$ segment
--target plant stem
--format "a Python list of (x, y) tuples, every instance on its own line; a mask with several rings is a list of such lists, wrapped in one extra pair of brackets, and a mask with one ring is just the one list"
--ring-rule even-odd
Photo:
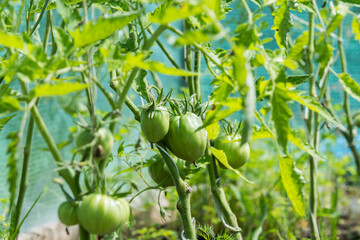
[[(236, 216), (235, 215), (232, 211), (226, 199), (225, 193), (223, 189), (220, 181), (220, 177), (218, 176), (217, 171), (216, 163), (211, 154), (210, 149), (208, 149), (206, 153), (206, 157), (210, 163), (210, 164), (207, 165), (208, 174), (209, 174), (211, 190), (213, 198), (214, 204), (215, 204), (218, 216), (224, 220), (226, 224), (230, 224), (231, 227), (237, 229), (241, 230), (240, 229), (238, 225)], [(236, 232), (235, 239), (240, 240), (242, 240), (242, 237), (240, 231)]]
[[(358, 152), (355, 146), (354, 141), (355, 136), (354, 135), (354, 126), (351, 113), (350, 107), (350, 103), (348, 94), (345, 90), (344, 93), (344, 109), (345, 111), (348, 130), (348, 135), (346, 139), (354, 157), (357, 169), (357, 174), (360, 179), (360, 157)], [(340, 55), (340, 59), (342, 71), (343, 73), (347, 73), (347, 66), (345, 53), (343, 45), (343, 22), (341, 22), (338, 28), (338, 47)]]
[[(310, 176), (310, 197), (309, 201), (310, 207), (310, 212), (309, 217), (311, 232), (311, 238), (316, 240), (320, 239), (320, 236), (317, 224), (317, 161), (309, 154)], [(314, 68), (312, 60), (313, 59), (314, 49), (314, 14), (310, 12), (309, 15), (309, 31), (308, 54), (308, 74), (313, 74)], [(315, 143), (316, 138), (313, 136), (317, 134), (318, 130), (316, 128), (312, 129), (313, 119), (313, 112), (309, 110), (308, 118), (306, 124), (307, 122), (308, 135), (310, 144), (314, 146), (316, 142)], [(309, 83), (310, 84), (309, 88), (309, 92), (310, 96), (316, 96), (316, 91), (315, 84), (316, 80), (311, 76)], [(317, 120), (318, 116), (315, 116), (315, 120)]]
[(198, 75), (196, 75), (193, 77), (194, 83), (195, 92), (197, 100), (199, 101), (200, 99), (201, 94), (200, 87), (200, 81), (201, 63), (201, 54), (199, 49), (196, 49), (195, 52), (194, 68), (194, 72), (198, 73)]
[(25, 197), (25, 193), (27, 188), (27, 182), (28, 168), (30, 160), (31, 150), (32, 140), (34, 125), (34, 117), (30, 116), (27, 133), (26, 144), (26, 145), (24, 149), (24, 157), (22, 167), (22, 171), (21, 175), (19, 191), (15, 211), (15, 219), (12, 219), (11, 224), (15, 224), (9, 229), (16, 229), (19, 223), (19, 220), (21, 215), (23, 203)]
[(187, 183), (183, 181), (180, 175), (178, 168), (165, 149), (165, 144), (161, 143), (156, 144), (156, 145), (164, 160), (170, 172), (172, 178), (175, 184), (176, 188), (179, 198), (177, 204), (177, 208), (181, 216), (182, 222), (184, 229), (184, 235), (186, 239), (192, 240), (196, 240), (196, 232), (194, 223), (192, 222), (190, 202), (191, 187)]
[[(191, 45), (185, 45), (184, 48), (184, 57), (185, 69), (190, 72), (192, 72), (192, 56)], [(195, 93), (194, 86), (193, 76), (187, 76), (185, 79), (189, 89), (190, 96), (194, 94)], [(186, 32), (186, 31), (191, 29), (191, 26), (188, 20), (183, 20), (183, 31)]]

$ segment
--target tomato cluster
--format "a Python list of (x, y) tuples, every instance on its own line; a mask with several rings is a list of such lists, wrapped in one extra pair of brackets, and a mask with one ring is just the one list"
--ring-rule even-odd
[(180, 116), (174, 116), (169, 121), (169, 114), (164, 106), (153, 109), (150, 108), (142, 110), (141, 117), (141, 127), (144, 134), (148, 141), (152, 143), (157, 142), (164, 139), (167, 146), (172, 153), (177, 157), (190, 162), (194, 162), (200, 158), (204, 154), (207, 143), (207, 133), (205, 129), (199, 129), (203, 125), (201, 118), (194, 114), (195, 113), (188, 112)]
[(130, 214), (130, 207), (128, 203), (125, 199), (115, 199), (106, 195), (96, 193), (92, 193), (84, 197), (81, 205), (77, 209), (71, 202), (65, 202), (60, 205), (58, 209), (58, 216), (61, 222), (69, 226), (79, 223), (84, 229), (90, 233), (102, 236), (113, 232), (122, 226), (128, 221)]

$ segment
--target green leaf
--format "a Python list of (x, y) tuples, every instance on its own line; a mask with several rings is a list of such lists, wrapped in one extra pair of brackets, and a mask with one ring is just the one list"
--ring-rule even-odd
[(320, 63), (320, 64), (322, 68), (326, 67), (326, 66), (331, 59), (333, 55), (332, 50), (333, 52), (333, 47), (322, 38), (324, 37), (320, 37), (315, 47), (316, 58), (315, 56), (315, 58), (316, 62)]
[(325, 118), (328, 121), (341, 130), (346, 131), (346, 130), (342, 124), (340, 123), (332, 116), (324, 108), (317, 100), (316, 98), (309, 96), (303, 96), (302, 97), (301, 92), (295, 91), (291, 91), (287, 89), (284, 86), (276, 85), (277, 91), (281, 91), (281, 95), (285, 96), (285, 95), (289, 98), (307, 107), (311, 110), (319, 114)]
[(69, 29), (72, 30), (78, 25), (82, 18), (77, 10), (72, 8), (66, 4), (64, 0), (56, 0), (56, 6), (58, 13), (59, 13)]
[(216, 122), (212, 124), (207, 126), (206, 129), (208, 136), (208, 137), (210, 140), (213, 139), (217, 138), (217, 137), (219, 134), (220, 130), (220, 126), (218, 122)]
[(0, 121), (0, 132), (4, 127), (16, 114), (12, 114), (14, 115), (11, 115), (7, 117), (1, 118)]
[(301, 36), (299, 36), (296, 40), (294, 45), (290, 48), (288, 58), (289, 59), (296, 61), (299, 61), (303, 56), (304, 50), (308, 43), (309, 35), (308, 31), (304, 31)]
[(0, 45), (2, 45), (6, 47), (10, 47), (15, 48), (21, 50), (23, 49), (24, 45), (23, 41), (17, 36), (8, 33), (2, 32), (0, 29)]
[(287, 76), (286, 81), (287, 83), (291, 83), (292, 85), (297, 86), (301, 85), (303, 83), (307, 82), (312, 75), (294, 75), (292, 76)]
[(94, 24), (90, 22), (81, 30), (78, 28), (73, 32), (71, 34), (74, 40), (75, 46), (79, 48), (84, 46), (106, 38), (118, 30), (123, 28), (130, 22), (134, 20), (139, 14), (139, 12), (132, 12), (130, 13), (123, 13), (119, 15), (114, 15), (108, 18), (101, 18)]
[(360, 101), (360, 88), (359, 84), (348, 74), (346, 73), (342, 73), (338, 75), (338, 78), (344, 89), (344, 90), (354, 98), (359, 101)]
[(171, 6), (167, 7), (164, 5), (159, 6), (155, 11), (150, 14), (149, 15), (149, 20), (154, 23), (163, 24), (167, 24), (173, 21), (174, 21), (187, 18), (191, 16), (197, 15), (203, 13), (203, 9), (201, 5), (202, 4), (192, 5), (191, 5), (187, 3), (183, 3), (180, 7)]
[(355, 36), (355, 40), (358, 40), (360, 43), (360, 20), (357, 18), (355, 16), (352, 22), (352, 31)]
[(196, 43), (208, 42), (213, 40), (217, 38), (216, 32), (212, 32), (207, 30), (196, 30), (192, 31), (187, 31), (181, 36), (176, 39), (175, 44), (176, 46), (189, 45)]
[(288, 137), (289, 141), (293, 143), (296, 146), (303, 150), (307, 153), (315, 158), (320, 160), (325, 161), (327, 160), (326, 157), (325, 157), (315, 150), (312, 146), (305, 142), (301, 139), (296, 136), (293, 132), (289, 132)]
[(141, 69), (136, 77), (134, 82), (136, 87), (135, 86), (135, 91), (143, 98), (147, 101), (149, 102), (150, 100), (147, 91), (148, 84), (146, 79), (147, 71)]
[(12, 112), (14, 111), (21, 110), (22, 108), (17, 98), (13, 96), (10, 96), (6, 95), (0, 98), (0, 113), (8, 111)]
[(302, 189), (304, 185), (304, 179), (301, 174), (300, 170), (296, 168), (294, 160), (289, 157), (280, 157), (279, 162), (280, 171), (281, 175), (282, 182), (288, 196), (293, 206), (297, 213), (301, 216), (305, 216), (305, 210), (304, 199)]
[(288, 134), (290, 131), (289, 119), (293, 116), (290, 108), (287, 103), (289, 99), (283, 94), (275, 88), (274, 92), (273, 93), (271, 101), (272, 109), (272, 119), (274, 122), (276, 132), (277, 140), (282, 149), (283, 153), (287, 153)]
[(35, 94), (35, 96), (42, 97), (56, 96), (65, 95), (69, 93), (79, 91), (85, 89), (90, 85), (86, 84), (74, 82), (74, 83), (69, 82), (67, 83), (59, 83), (55, 85), (49, 84), (44, 84), (36, 86), (35, 86), (33, 90)]
[(334, 16), (331, 20), (328, 26), (327, 27), (326, 31), (327, 35), (330, 35), (330, 33), (334, 32), (338, 27), (342, 21), (343, 20), (343, 16), (340, 14), (338, 14)]
[(53, 36), (60, 54), (62, 55), (68, 53), (70, 50), (74, 45), (70, 36), (61, 28), (54, 28), (53, 31)]
[(275, 38), (280, 48), (287, 48), (287, 35), (293, 25), (292, 22), (290, 15), (290, 9), (288, 5), (288, 1), (286, 0), (280, 0), (282, 1), (277, 0), (277, 5), (280, 5), (273, 14), (274, 16), (274, 26), (270, 29), (275, 30)]
[(144, 57), (144, 53), (140, 53), (136, 55), (128, 54), (126, 55), (125, 62), (128, 65), (130, 65), (129, 69), (136, 67), (147, 70), (157, 72), (168, 75), (181, 76), (189, 76), (200, 75), (197, 73), (188, 71), (180, 69), (169, 67), (165, 67), (167, 66), (163, 63), (158, 62), (151, 60), (145, 60)]
[(360, 0), (340, 0), (341, 2), (355, 6), (360, 7)]
[(241, 174), (239, 170), (232, 168), (228, 163), (226, 155), (223, 150), (219, 150), (213, 147), (210, 147), (211, 153), (217, 158), (219, 162), (223, 164), (226, 168), (231, 170), (244, 180), (249, 183), (254, 183), (250, 181), (246, 178), (246, 177)]
[[(243, 109), (243, 102), (241, 98), (228, 98), (227, 101), (217, 103), (215, 107), (216, 108), (211, 111), (209, 111), (205, 118), (202, 128), (206, 127), (225, 118), (242, 109)], [(228, 108), (224, 110), (220, 110), (224, 107), (223, 106), (229, 107)]]

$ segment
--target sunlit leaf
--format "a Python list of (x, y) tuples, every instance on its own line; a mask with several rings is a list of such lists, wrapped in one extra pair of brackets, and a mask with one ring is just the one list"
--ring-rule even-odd
[(69, 93), (79, 91), (87, 88), (88, 84), (79, 83), (75, 82), (73, 83), (69, 82), (67, 83), (59, 83), (55, 85), (49, 84), (44, 84), (36, 86), (35, 86), (34, 90), (35, 96), (42, 97), (56, 96), (65, 95)]
[(287, 35), (293, 25), (292, 22), (290, 15), (290, 9), (288, 5), (288, 1), (286, 0), (280, 0), (282, 1), (277, 1), (277, 5), (280, 5), (273, 14), (274, 16), (274, 24), (272, 28), (270, 29), (275, 30), (275, 38), (280, 48), (287, 48)]
[(152, 22), (162, 24), (166, 24), (171, 22), (174, 21), (187, 18), (195, 15), (200, 14), (204, 11), (203, 10), (202, 6), (199, 4), (195, 5), (191, 5), (187, 3), (182, 3), (181, 7), (169, 6), (168, 7), (164, 5), (159, 6), (155, 11), (150, 14), (149, 15), (149, 20)]
[(95, 24), (91, 22), (84, 26), (85, 27), (81, 30), (78, 28), (73, 32), (71, 34), (74, 40), (75, 46), (79, 48), (86, 45), (90, 44), (102, 39), (105, 39), (118, 30), (124, 27), (138, 16), (139, 12), (133, 12), (129, 13), (123, 13), (116, 15), (114, 15), (108, 18), (99, 18)]
[(7, 33), (4, 32), (0, 30), (0, 45), (2, 45), (6, 47), (12, 47), (21, 50), (23, 49), (24, 45), (23, 41), (17, 36)]
[(358, 18), (354, 17), (352, 23), (352, 31), (355, 36), (355, 40), (358, 40), (360, 43), (360, 20)]
[(220, 131), (220, 126), (218, 122), (216, 122), (212, 124), (207, 126), (206, 129), (208, 136), (209, 140), (217, 138), (218, 135)]

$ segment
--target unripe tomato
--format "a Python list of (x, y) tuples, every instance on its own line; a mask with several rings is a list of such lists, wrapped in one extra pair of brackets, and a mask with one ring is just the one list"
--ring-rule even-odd
[(360, 114), (357, 114), (354, 119), (354, 123), (356, 127), (360, 128)]
[(123, 211), (122, 216), (123, 217), (120, 225), (121, 226), (126, 223), (129, 219), (130, 215), (130, 207), (128, 201), (124, 198), (120, 198), (118, 199), (117, 200), (117, 201), (120, 205), (120, 207), (122, 210)]
[[(163, 183), (160, 185), (164, 188), (172, 186), (174, 186), (174, 183), (169, 170), (164, 161), (161, 155), (162, 154), (155, 154), (152, 158), (155, 162), (155, 163), (149, 166), (148, 169), (150, 177), (158, 184)], [(183, 167), (183, 162), (176, 158), (175, 162), (180, 172)], [(165, 181), (165, 182), (162, 181), (166, 180)]]
[(98, 194), (94, 193), (84, 197), (84, 198), (82, 203), (77, 211), (78, 220), (82, 227), (90, 233), (102, 236), (113, 232), (119, 228), (123, 224), (127, 214), (127, 210), (117, 201), (111, 197), (106, 195)]
[(155, 143), (163, 139), (168, 132), (169, 128), (169, 114), (166, 108), (164, 107), (157, 107), (154, 109), (150, 108), (143, 109), (141, 113), (141, 128), (147, 140), (152, 143)]
[[(108, 129), (104, 128), (100, 128), (95, 134), (92, 134), (91, 131), (87, 130), (82, 131), (79, 135), (76, 140), (76, 146), (79, 148), (90, 143), (94, 139), (95, 135), (96, 134), (97, 134), (98, 140), (95, 146), (93, 154), (96, 160), (102, 160), (106, 158), (107, 156), (111, 151), (114, 144), (114, 139), (112, 134)], [(89, 151), (89, 149), (86, 149), (81, 151), (82, 153), (85, 151)]]
[(66, 202), (61, 203), (58, 209), (58, 217), (60, 221), (64, 224), (68, 226), (74, 225), (78, 223), (77, 215), (75, 206), (69, 202), (66, 201)]
[(170, 124), (169, 131), (165, 138), (167, 146), (172, 153), (177, 157), (190, 162), (194, 162), (200, 158), (204, 153), (206, 148), (207, 142), (207, 134), (206, 129), (196, 130), (203, 125), (202, 120), (198, 116), (193, 113), (188, 112), (181, 116), (176, 116), (170, 120)]
[[(244, 165), (249, 158), (250, 154), (250, 148), (248, 143), (241, 145), (241, 136), (239, 135), (232, 136), (228, 135), (225, 135), (218, 137), (215, 141), (214, 147), (220, 150), (223, 150), (226, 155), (229, 165), (233, 168), (238, 168)], [(223, 168), (226, 168), (221, 164), (219, 165)]]

